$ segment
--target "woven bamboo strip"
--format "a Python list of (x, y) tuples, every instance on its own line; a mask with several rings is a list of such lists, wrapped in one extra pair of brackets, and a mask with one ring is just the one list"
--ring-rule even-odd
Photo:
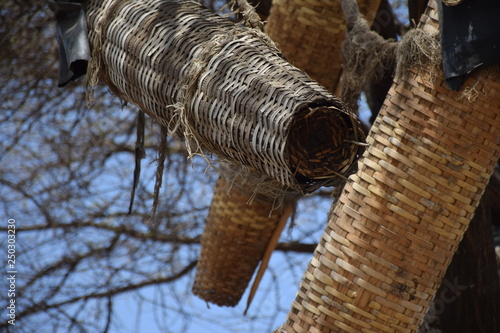
[[(215, 14), (193, 0), (146, 0), (142, 1), (90, 0), (88, 6), (89, 40), (93, 54), (88, 73), (91, 84), (95, 84), (98, 77), (108, 85), (117, 96), (138, 106), (173, 133), (183, 136), (191, 154), (215, 154), (219, 159), (242, 165), (259, 174), (264, 174), (285, 187), (305, 193), (310, 192), (322, 185), (331, 185), (355, 163), (360, 147), (353, 142), (360, 141), (361, 134), (357, 127), (358, 120), (344, 109), (341, 102), (303, 72), (288, 63), (267, 36), (255, 30), (236, 24)], [(329, 123), (330, 132), (324, 136), (311, 135), (324, 128)], [(308, 147), (315, 147), (314, 151), (308, 152)]]
[(273, 201), (267, 201), (257, 197), (249, 204), (251, 190), (247, 188), (246, 191), (234, 186), (229, 194), (229, 187), (222, 176), (217, 182), (205, 229), (201, 242), (201, 252), (197, 267), (193, 292), (201, 298), (209, 302), (223, 306), (234, 306), (238, 303), (263, 255), (271, 237), (281, 218), (283, 210), (279, 209), (269, 215), (273, 208)]
[[(461, 92), (450, 91), (445, 85), (442, 72), (434, 73), (429, 70), (408, 69), (403, 77), (396, 79), (367, 140), (370, 146), (360, 160), (360, 169), (346, 185), (334, 209), (327, 227), (304, 276), (298, 293), (282, 331), (289, 332), (416, 332), (440, 284), (453, 255), (472, 217), (500, 155), (500, 79), (498, 74), (484, 70), (476, 71), (470, 76)], [(425, 19), (424, 30), (437, 33), (436, 3), (431, 1)]]
[[(340, 7), (340, 0), (273, 0), (265, 31), (278, 45), (290, 62), (307, 73), (315, 80), (332, 92), (336, 91), (341, 72), (341, 45), (346, 30), (344, 17)], [(365, 14), (368, 22), (373, 22), (381, 0), (359, 0), (360, 12)]]

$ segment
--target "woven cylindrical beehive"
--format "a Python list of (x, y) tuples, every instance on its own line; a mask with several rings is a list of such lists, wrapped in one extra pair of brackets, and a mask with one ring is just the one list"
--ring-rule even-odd
[[(213, 13), (192, 0), (140, 0), (135, 1), (91, 0), (88, 5), (89, 40), (93, 57), (89, 66), (90, 83), (94, 85), (98, 76), (121, 98), (136, 105), (172, 132), (184, 136), (190, 154), (215, 154), (219, 159), (237, 163), (268, 176), (288, 188), (305, 193), (313, 190), (320, 185), (330, 185), (354, 163), (361, 147), (356, 143), (361, 140), (355, 116), (346, 111), (339, 100), (305, 74), (285, 61), (276, 47), (263, 33), (234, 23)], [(332, 131), (322, 137), (311, 135), (328, 122)], [(303, 147), (316, 147), (314, 154), (309, 154)], [(325, 158), (323, 162), (317, 160), (318, 153)], [(295, 133), (292, 141), (289, 133)]]
[[(408, 69), (402, 77), (396, 79), (368, 137), (369, 146), (359, 163), (359, 170), (346, 185), (334, 209), (326, 229), (304, 276), (282, 332), (416, 332), (440, 284), (450, 261), (473, 215), (500, 154), (500, 82), (498, 74), (482, 70), (471, 75), (460, 92), (450, 91), (444, 82), (442, 72), (430, 68), (421, 70)], [(430, 33), (437, 33), (436, 3), (433, 0), (425, 17), (427, 24), (422, 28)]]
[(197, 266), (193, 292), (201, 298), (209, 302), (223, 306), (234, 306), (238, 303), (262, 257), (272, 235), (280, 220), (283, 209), (277, 209), (273, 211), (273, 201), (259, 196), (253, 199), (250, 204), (252, 189), (233, 186), (231, 190), (222, 176), (216, 183), (214, 195), (201, 242), (201, 252)]
[[(340, 5), (340, 0), (273, 0), (265, 31), (278, 45), (290, 62), (307, 73), (330, 91), (335, 92), (340, 78), (342, 61), (340, 52), (346, 29), (344, 17)], [(365, 14), (368, 21), (372, 23), (381, 0), (360, 0), (359, 4), (361, 13)]]

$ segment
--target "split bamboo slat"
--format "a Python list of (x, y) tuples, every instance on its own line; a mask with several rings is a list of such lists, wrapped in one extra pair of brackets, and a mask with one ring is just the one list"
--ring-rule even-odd
[[(472, 73), (460, 92), (449, 90), (444, 82), (443, 73), (409, 68), (403, 76), (395, 81), (368, 137), (369, 146), (360, 160), (358, 172), (350, 178), (334, 208), (328, 224), (300, 285), (299, 290), (285, 324), (277, 331), (290, 333), (349, 332), (416, 332), (441, 283), (446, 270), (473, 215), (500, 155), (500, 81), (498, 74), (484, 69)], [(437, 34), (437, 4), (432, 0), (423, 19), (423, 30)]]
[[(342, 70), (341, 45), (346, 31), (345, 20), (340, 5), (340, 0), (273, 0), (271, 10), (264, 30), (280, 48), (285, 56), (291, 63), (304, 71), (315, 80), (332, 92), (336, 92)], [(369, 23), (373, 22), (381, 0), (361, 0), (357, 2), (360, 7), (360, 12), (365, 15)]]
[[(108, 0), (89, 0), (87, 7), (89, 38), (92, 54), (88, 75), (91, 86), (99, 79), (108, 85), (118, 97), (139, 107), (171, 132), (183, 137), (191, 154), (215, 155), (217, 159), (239, 164), (275, 180), (288, 189), (308, 193), (323, 185), (333, 185), (353, 165), (360, 152), (361, 131), (356, 117), (345, 110), (341, 102), (303, 72), (288, 63), (267, 36), (260, 32), (234, 23), (212, 12), (193, 0), (134, 0), (130, 1)], [(326, 125), (330, 130), (325, 136), (317, 135)], [(308, 147), (314, 147), (310, 154)]]
[(252, 189), (234, 186), (230, 189), (224, 178), (220, 177), (216, 184), (212, 202), (201, 242), (201, 252), (197, 267), (193, 289), (194, 293), (204, 300), (222, 306), (233, 306), (237, 305), (262, 257), (267, 246), (283, 214), (283, 207), (273, 211), (273, 199), (257, 196), (250, 204)]

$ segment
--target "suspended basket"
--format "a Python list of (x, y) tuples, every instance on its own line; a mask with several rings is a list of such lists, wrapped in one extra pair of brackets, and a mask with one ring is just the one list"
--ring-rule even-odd
[(224, 306), (233, 306), (237, 305), (265, 251), (273, 233), (277, 227), (284, 211), (282, 208), (273, 211), (273, 201), (259, 196), (252, 199), (252, 190), (233, 186), (231, 190), (222, 176), (217, 182), (205, 229), (201, 241), (201, 252), (197, 266), (193, 292), (205, 301)]
[[(202, 255), (199, 262), (194, 291), (207, 301), (221, 305), (233, 306), (237, 304), (262, 255), (262, 251), (250, 251), (246, 256), (253, 255), (248, 260), (249, 266), (238, 270), (239, 274), (226, 275), (227, 267), (240, 267), (241, 254), (231, 252), (241, 250), (234, 247), (234, 243), (244, 242), (247, 248), (262, 249), (262, 245), (269, 241), (269, 237), (252, 239), (241, 239), (245, 234), (239, 229), (240, 233), (225, 238), (233, 241), (223, 244), (218, 243), (217, 234), (213, 231), (215, 227), (223, 228), (228, 225), (234, 225), (233, 220), (238, 219), (239, 210), (224, 210), (224, 215), (218, 214), (218, 207), (237, 205), (242, 198), (238, 195), (225, 196), (215, 195), (211, 207), (211, 213), (208, 219), (209, 223), (203, 236)], [(303, 114), (293, 120), (288, 138), (289, 146), (293, 152), (290, 160), (291, 168), (296, 171), (297, 178), (301, 181), (315, 180), (333, 176), (336, 173), (346, 174), (353, 161), (346, 160), (343, 156), (341, 142), (346, 135), (347, 125), (344, 118), (332, 115), (329, 109), (318, 109), (316, 114), (312, 113)], [(251, 184), (250, 188), (260, 196), (267, 197), (265, 202), (258, 200), (250, 206), (241, 208), (248, 212), (250, 217), (264, 213), (272, 208), (268, 202), (277, 196), (273, 193), (268, 193), (278, 186), (267, 186), (259, 179), (259, 175), (250, 174), (235, 176), (235, 170), (226, 165), (221, 174), (239, 186), (243, 184)], [(297, 47), (291, 43), (282, 44), (283, 52), (295, 55), (313, 47), (321, 48), (318, 52), (324, 56), (322, 62), (302, 62), (300, 65), (319, 66), (318, 72), (324, 71), (322, 64), (332, 66), (331, 56), (337, 54), (340, 49), (341, 40), (337, 39), (337, 45), (327, 45), (334, 48), (335, 52), (327, 55), (322, 48), (326, 45), (302, 45), (301, 51), (297, 53)], [(272, 228), (278, 221), (275, 214), (268, 218), (262, 216), (253, 222)], [(297, 17), (274, 15), (270, 22), (272, 27), (281, 27), (281, 19), (289, 20)], [(335, 2), (328, 2), (325, 6), (333, 6), (336, 11), (340, 11), (340, 5)], [(310, 128), (309, 120), (312, 116), (316, 117), (317, 126)], [(303, 34), (308, 35), (309, 27), (303, 26), (294, 26), (295, 29), (303, 28)], [(217, 253), (223, 253), (226, 257), (222, 266)], [(309, 1), (308, 5), (318, 9), (317, 16), (323, 15), (317, 6)], [(325, 33), (324, 26), (319, 25), (315, 26), (321, 33)], [(335, 166), (330, 171), (325, 173), (325, 165)], [(333, 147), (325, 149), (329, 142), (335, 142)], [(277, 2), (273, 6), (284, 6), (283, 2)], [(277, 38), (284, 31), (279, 29)], [(340, 72), (340, 66), (335, 66), (336, 69)], [(242, 200), (251, 200), (248, 196)], [(248, 225), (249, 231), (254, 229)], [(339, 20), (338, 25), (344, 25)]]
[[(293, 64), (304, 71), (315, 80), (332, 92), (336, 91), (340, 76), (342, 62), (340, 49), (346, 29), (345, 22), (340, 5), (340, 0), (273, 0), (265, 31), (279, 46), (288, 60)], [(366, 15), (368, 21), (373, 22), (381, 0), (359, 0), (361, 13)]]
[[(304, 276), (288, 317), (280, 332), (416, 332), (441, 283), (448, 265), (472, 217), (500, 155), (500, 77), (484, 69), (473, 73), (465, 83), (461, 93), (447, 89), (441, 70), (427, 69), (407, 69), (402, 77), (396, 79), (366, 141), (371, 144), (359, 162), (359, 170), (346, 185), (334, 209), (327, 227)], [(436, 3), (431, 0), (425, 19), (424, 32), (437, 33)]]
[[(357, 118), (345, 109), (339, 100), (305, 74), (285, 61), (276, 47), (263, 33), (234, 23), (215, 14), (194, 1), (186, 0), (103, 1), (89, 0), (88, 7), (89, 41), (92, 51), (88, 77), (92, 86), (100, 79), (119, 97), (136, 105), (170, 131), (185, 138), (188, 151), (192, 154), (213, 154), (219, 159), (248, 168), (257, 174), (264, 174), (288, 189), (308, 193), (323, 185), (332, 185), (354, 164), (362, 149), (357, 143), (363, 139)], [(326, 121), (339, 131), (323, 137), (309, 135), (323, 128)], [(312, 146), (316, 148), (313, 156), (303, 149)], [(323, 162), (317, 160), (317, 153), (326, 158)], [(308, 132), (302, 133), (301, 128), (307, 128)]]
[[(309, 73), (323, 84), (328, 84), (332, 78), (337, 78), (340, 73), (340, 63), (331, 62), (339, 53), (344, 26), (339, 1), (329, 1), (324, 3), (273, 1), (274, 14), (268, 20), (267, 32), (278, 41), (283, 52), (301, 69)], [(349, 128), (342, 116), (332, 116), (329, 109), (318, 109), (315, 114), (311, 113), (303, 114), (293, 120), (288, 138), (289, 146), (292, 151), (290, 162), (291, 169), (295, 170), (297, 179), (304, 182), (330, 177), (337, 173), (346, 174), (353, 163), (343, 157), (341, 141), (348, 134), (345, 130)], [(217, 235), (209, 230), (215, 226), (232, 225), (231, 220), (238, 218), (239, 210), (224, 210), (225, 215), (220, 216), (211, 213), (204, 238), (202, 253), (198, 267), (203, 269), (197, 273), (197, 281), (208, 281), (205, 288), (201, 291), (195, 287), (195, 293), (201, 295), (203, 299), (223, 305), (236, 305), (256, 267), (241, 270), (239, 275), (224, 276), (220, 271), (233, 266), (238, 267), (238, 262), (226, 260), (224, 267), (219, 264), (218, 256), (211, 252), (214, 250), (231, 255), (232, 242), (207, 249), (210, 244), (217, 244)], [(273, 191), (277, 186), (266, 186), (259, 176), (249, 173), (237, 177), (233, 174), (239, 170), (228, 170), (227, 167), (220, 173), (239, 186), (250, 183), (253, 190), (261, 196), (266, 196), (268, 201), (277, 196)], [(233, 200), (241, 200), (240, 196), (225, 196), (214, 196), (211, 208), (213, 213), (222, 205), (232, 205)], [(308, 6), (309, 11), (299, 9), (294, 13), (317, 17), (308, 19), (309, 24), (297, 25), (296, 21), (304, 18), (288, 14), (299, 5)], [(245, 210), (257, 214), (271, 208), (268, 202), (257, 201)], [(340, 26), (335, 39), (318, 38), (318, 35), (331, 36), (330, 26)], [(266, 219), (263, 215), (259, 222), (263, 225), (273, 225), (274, 216)], [(372, 1), (369, 8), (363, 8), (373, 15), (379, 5)], [(248, 247), (260, 248), (262, 239), (254, 239), (257, 244), (253, 245), (244, 240)], [(315, 55), (314, 60), (301, 58), (305, 53)], [(311, 128), (309, 117), (316, 117), (316, 125)], [(211, 262), (212, 269), (207, 269), (206, 258), (213, 258)], [(335, 11), (336, 15), (324, 15), (329, 8)], [(329, 172), (325, 169), (325, 165), (335, 166)], [(255, 258), (261, 257), (262, 253), (253, 251)], [(241, 241), (236, 233), (232, 239), (237, 242)], [(241, 260), (239, 254), (233, 254), (234, 260)], [(242, 282), (240, 288), (229, 287), (238, 283)], [(226, 290), (231, 290), (235, 293), (229, 297)], [(334, 142), (334, 145), (326, 149), (328, 142)], [(294, 40), (289, 38), (290, 35), (300, 37)], [(224, 290), (220, 296), (215, 290)], [(311, 29), (316, 29), (317, 33), (311, 34)], [(283, 23), (290, 23), (287, 30)], [(364, 1), (367, 5), (371, 1)], [(255, 259), (249, 261), (256, 263)], [(221, 219), (216, 222), (216, 217)]]

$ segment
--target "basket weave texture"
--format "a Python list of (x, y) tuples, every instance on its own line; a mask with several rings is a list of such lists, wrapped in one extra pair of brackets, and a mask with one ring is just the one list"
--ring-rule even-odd
[[(315, 80), (332, 92), (336, 92), (341, 72), (341, 44), (345, 37), (345, 20), (340, 5), (340, 0), (274, 0), (265, 29), (266, 33), (278, 44), (289, 61), (296, 66), (303, 70)], [(361, 13), (365, 14), (368, 21), (372, 23), (381, 0), (360, 0), (359, 4)]]
[[(450, 91), (446, 86), (441, 72), (409, 69), (402, 78), (396, 80), (367, 139), (370, 145), (359, 162), (359, 170), (346, 185), (334, 209), (327, 227), (304, 276), (283, 330), (289, 332), (416, 332), (442, 280), (448, 265), (473, 215), (500, 154), (500, 80), (497, 74), (483, 70), (475, 73), (467, 80), (461, 92)], [(424, 30), (437, 33), (436, 3), (432, 1), (426, 15)]]
[[(250, 168), (257, 174), (265, 174), (287, 188), (305, 193), (313, 191), (320, 185), (330, 185), (354, 163), (361, 149), (353, 142), (360, 141), (361, 131), (357, 129), (358, 119), (344, 109), (341, 102), (303, 72), (288, 63), (267, 36), (255, 30), (236, 24), (213, 13), (193, 0), (164, 1), (160, 0), (127, 1), (109, 0), (90, 0), (88, 4), (89, 39), (93, 55), (88, 77), (98, 77), (108, 85), (117, 96), (136, 105), (172, 132), (185, 137), (188, 150), (191, 154), (215, 154), (220, 160), (234, 162)], [(329, 137), (311, 138), (295, 128), (308, 128), (311, 134), (326, 121), (336, 125), (338, 131)], [(304, 141), (309, 146), (315, 145), (326, 159), (318, 164), (316, 155), (304, 160)], [(289, 132), (302, 133), (291, 142)], [(91, 79), (91, 84), (95, 84), (96, 79)]]
[(197, 295), (204, 300), (222, 306), (233, 306), (237, 305), (262, 257), (272, 235), (281, 217), (281, 210), (276, 210), (270, 217), (269, 214), (273, 207), (273, 201), (266, 201), (256, 198), (249, 204), (250, 197), (246, 191), (233, 186), (228, 196), (229, 187), (222, 176), (217, 182), (205, 229), (201, 242), (201, 252), (198, 263), (193, 289), (193, 293)]

